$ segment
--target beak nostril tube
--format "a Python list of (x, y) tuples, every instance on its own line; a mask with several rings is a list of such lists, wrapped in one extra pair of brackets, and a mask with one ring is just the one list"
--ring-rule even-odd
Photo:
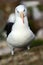
[(21, 11), (20, 16), (24, 24), (24, 13), (22, 12)]

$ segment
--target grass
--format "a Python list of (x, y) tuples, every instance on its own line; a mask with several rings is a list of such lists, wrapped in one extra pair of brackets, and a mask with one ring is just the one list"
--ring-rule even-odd
[(5, 38), (0, 32), (0, 41), (6, 40), (5, 39)]
[(31, 42), (31, 46), (29, 47), (33, 47), (43, 45), (43, 40), (37, 39), (38, 40), (34, 40)]
[(43, 12), (43, 5), (39, 5), (37, 6), (41, 12), (42, 10)]

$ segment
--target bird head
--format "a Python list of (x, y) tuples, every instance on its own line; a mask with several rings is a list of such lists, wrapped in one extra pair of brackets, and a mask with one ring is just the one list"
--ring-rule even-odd
[(16, 16), (20, 17), (22, 20), (24, 24), (24, 17), (27, 16), (27, 10), (25, 6), (24, 5), (20, 5), (15, 8), (15, 12)]

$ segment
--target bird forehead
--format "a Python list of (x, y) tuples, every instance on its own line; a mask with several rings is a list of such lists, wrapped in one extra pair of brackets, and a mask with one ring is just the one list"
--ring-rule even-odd
[(24, 5), (19, 5), (19, 7), (18, 5), (16, 9), (19, 11), (23, 11), (25, 9)]

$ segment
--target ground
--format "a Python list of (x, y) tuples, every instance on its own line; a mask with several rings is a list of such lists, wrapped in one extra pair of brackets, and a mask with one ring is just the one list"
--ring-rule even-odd
[[(43, 65), (43, 45), (35, 47), (33, 47), (29, 50), (25, 49), (24, 51), (23, 48), (20, 52), (20, 50), (17, 51), (16, 49), (14, 56), (11, 55), (10, 52), (9, 48), (7, 46), (5, 41), (1, 42), (0, 43), (1, 43), (0, 46), (0, 65)], [(3, 50), (3, 51), (2, 52), (2, 50)]]

